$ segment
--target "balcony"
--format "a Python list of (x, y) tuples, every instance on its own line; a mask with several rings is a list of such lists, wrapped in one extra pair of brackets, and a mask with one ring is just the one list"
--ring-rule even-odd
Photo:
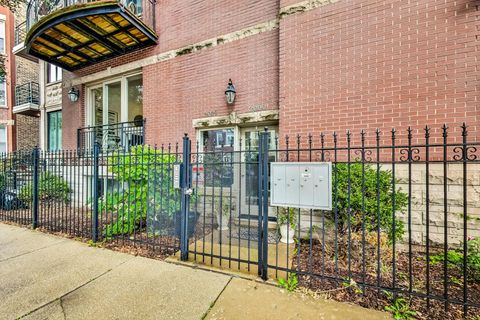
[[(18, 30), (18, 46), (16, 54), (25, 54), (48, 62), (67, 70), (72, 71), (143, 48), (157, 44), (157, 36), (154, 30), (155, 20), (155, 0), (104, 0), (100, 1), (82, 0), (31, 0), (28, 5), (24, 36), (23, 36), (20, 24)], [(20, 50), (22, 37), (24, 37), (24, 49)]]
[(29, 82), (24, 84), (15, 86), (15, 103), (13, 107), (13, 113), (18, 114), (22, 114), (32, 116), (39, 116), (39, 84), (35, 82)]
[(38, 60), (37, 58), (27, 54), (25, 49), (25, 40), (27, 32), (26, 25), (26, 21), (23, 21), (23, 22), (17, 25), (16, 25), (15, 29), (14, 40), (14, 46), (12, 50), (13, 54), (32, 61), (37, 62)]
[(141, 119), (143, 120), (103, 125), (86, 127), (77, 129), (77, 148), (86, 152), (91, 151), (95, 142), (99, 144), (103, 152), (121, 150), (128, 151), (131, 147), (144, 144), (145, 138), (145, 131), (144, 129), (145, 119)]

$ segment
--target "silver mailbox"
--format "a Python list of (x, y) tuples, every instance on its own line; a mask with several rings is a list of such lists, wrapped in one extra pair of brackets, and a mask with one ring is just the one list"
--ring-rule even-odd
[(328, 210), (332, 210), (332, 167), (330, 162), (273, 162), (271, 165), (271, 206), (275, 206), (299, 208)]

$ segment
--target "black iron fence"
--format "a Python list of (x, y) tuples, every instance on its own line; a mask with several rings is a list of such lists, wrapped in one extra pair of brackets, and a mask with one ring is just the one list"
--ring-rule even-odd
[[(471, 140), (466, 125), (451, 131), (445, 127), (430, 129), (381, 132), (337, 133), (279, 138), (267, 132), (258, 132), (247, 139), (229, 140), (229, 146), (213, 142), (214, 147), (197, 143), (192, 146), (189, 137), (184, 137), (182, 144), (166, 145), (157, 148), (143, 145), (102, 151), (99, 139), (92, 149), (51, 152), (12, 153), (2, 156), (3, 174), (0, 219), (99, 241), (116, 246), (134, 246), (154, 256), (177, 255), (181, 259), (257, 274), (263, 278), (285, 278), (284, 285), (291, 289), (298, 284), (316, 291), (327, 291), (331, 297), (381, 309), (386, 305), (417, 310), (417, 317), (429, 319), (478, 316), (480, 312), (480, 172), (478, 142)], [(310, 164), (331, 163), (330, 184), (331, 209), (324, 210), (271, 205), (272, 177), (271, 166), (272, 162)], [(299, 183), (310, 176), (301, 174)]]

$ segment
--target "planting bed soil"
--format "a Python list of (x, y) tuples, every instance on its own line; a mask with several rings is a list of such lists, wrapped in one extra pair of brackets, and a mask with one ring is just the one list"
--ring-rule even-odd
[[(380, 256), (385, 255), (388, 259), (381, 259), (380, 278), (377, 277), (377, 253), (371, 250), (365, 250), (365, 261), (362, 250), (357, 251), (355, 245), (351, 245), (350, 273), (348, 265), (348, 259), (342, 255), (344, 249), (339, 249), (338, 262), (336, 267), (334, 249), (327, 244), (324, 251), (321, 243), (316, 240), (311, 242), (302, 240), (297, 255), (293, 258), (294, 263), (293, 267), (298, 273), (299, 286), (307, 288), (315, 292), (323, 293), (334, 300), (358, 304), (364, 307), (385, 310), (385, 306), (390, 305), (391, 301), (385, 292), (393, 286), (393, 270), (392, 255), (381, 251)], [(416, 319), (442, 319), (461, 319), (463, 315), (463, 274), (460, 268), (449, 267), (447, 287), (449, 300), (458, 300), (459, 304), (450, 303), (446, 312), (444, 302), (433, 299), (416, 298), (410, 299), (400, 292), (398, 296), (406, 299), (410, 304), (410, 309), (416, 311)], [(412, 252), (411, 256), (412, 292), (422, 295), (427, 294), (427, 269), (426, 256), (424, 252)], [(408, 251), (397, 250), (395, 254), (395, 288), (404, 292), (409, 292), (410, 255)], [(443, 263), (430, 263), (429, 270), (429, 292), (431, 296), (436, 296), (441, 299), (444, 297), (444, 276)], [(469, 303), (480, 304), (480, 283), (472, 281), (467, 281)], [(467, 319), (480, 316), (480, 309), (469, 306)], [(367, 285), (375, 286), (379, 283), (383, 289), (377, 289)], [(307, 272), (315, 275), (306, 275), (301, 272)], [(354, 281), (347, 281), (350, 277)]]

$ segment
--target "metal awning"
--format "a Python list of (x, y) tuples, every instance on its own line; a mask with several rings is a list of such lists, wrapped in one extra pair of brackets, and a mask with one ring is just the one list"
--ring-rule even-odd
[(141, 21), (138, 17), (127, 9), (116, 0), (106, 0), (72, 5), (55, 11), (39, 20), (29, 31), (25, 40), (27, 54), (31, 55), (67, 70), (72, 71), (142, 48), (156, 44), (157, 36), (155, 32)]

